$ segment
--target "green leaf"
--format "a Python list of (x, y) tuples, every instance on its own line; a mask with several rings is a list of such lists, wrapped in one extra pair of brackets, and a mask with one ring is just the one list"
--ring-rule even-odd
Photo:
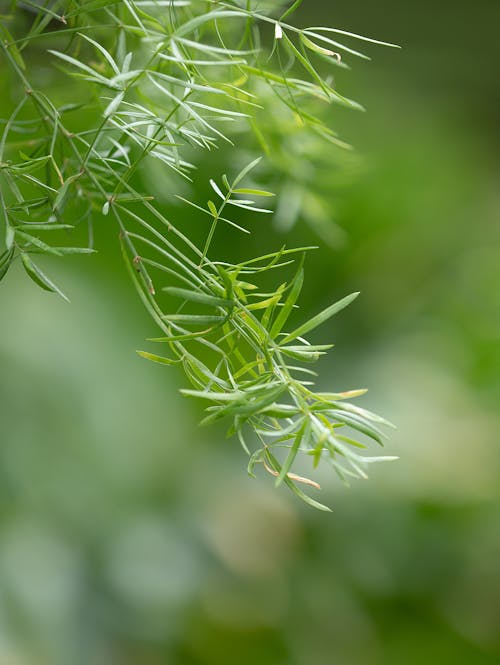
[(86, 254), (93, 254), (98, 252), (95, 249), (86, 247), (58, 247), (57, 250), (60, 255)]
[(200, 338), (206, 338), (212, 331), (216, 330), (220, 326), (213, 326), (207, 329), (195, 332), (176, 335), (170, 335), (162, 337), (154, 338), (147, 338), (147, 341), (155, 342), (160, 343), (169, 343), (181, 341), (186, 341), (195, 339)]
[(264, 453), (264, 449), (262, 448), (255, 451), (251, 456), (247, 468), (248, 476), (249, 474), (252, 478), (256, 478), (254, 471), (255, 465), (262, 462), (262, 458)]
[(99, 43), (83, 33), (79, 33), (79, 36), (84, 39), (95, 47), (104, 57), (116, 75), (118, 75), (121, 73), (116, 63), (110, 53)]
[[(336, 101), (349, 106), (349, 101), (328, 85), (312, 65), (308, 57), (300, 52), (295, 46), (291, 39), (286, 35), (284, 35), (284, 40), (287, 45), (293, 54), (306, 70), (317, 84), (320, 89), (324, 92), (328, 99), (332, 98)], [(328, 56), (332, 54), (332, 52), (328, 52)], [(300, 37), (302, 38), (302, 33), (300, 33)]]
[(246, 19), (246, 16), (244, 12), (236, 10), (220, 10), (216, 9), (216, 10), (205, 12), (197, 16), (181, 25), (177, 29), (172, 35), (173, 37), (182, 36), (194, 31), (207, 22), (219, 20), (223, 18), (241, 17)]
[(383, 433), (376, 427), (365, 420), (359, 417), (354, 414), (339, 410), (333, 410), (328, 412), (328, 413), (331, 418), (343, 423), (373, 439), (383, 447)]
[(245, 393), (241, 391), (233, 392), (197, 391), (199, 390), (185, 389), (181, 389), (180, 391), (183, 395), (205, 399), (218, 402), (227, 402), (242, 401), (245, 397)]
[(49, 49), (48, 52), (90, 75), (90, 78), (100, 82), (104, 84), (109, 85), (108, 80), (102, 76), (95, 70), (76, 59), (64, 53), (56, 51)]
[(229, 307), (234, 306), (234, 301), (229, 300), (211, 295), (198, 291), (175, 287), (165, 287), (161, 290), (182, 299), (212, 306)]
[(212, 188), (219, 197), (224, 201), (226, 198), (215, 181), (212, 179), (210, 179), (209, 182)]
[(261, 156), (250, 163), (243, 169), (240, 172), (236, 177), (233, 182), (233, 188), (246, 177), (245, 176), (259, 164), (262, 159)]
[(124, 91), (121, 91), (111, 100), (105, 109), (103, 113), (104, 117), (108, 118), (115, 114), (115, 113), (119, 107), (123, 100), (125, 93)]
[(22, 231), (15, 227), (15, 232), (16, 236), (29, 243), (46, 253), (49, 253), (57, 256), (61, 256), (61, 252), (56, 248), (50, 246), (38, 238)]
[(68, 224), (44, 223), (27, 223), (16, 226), (16, 231), (23, 231), (27, 232), (35, 230), (36, 231), (43, 231), (64, 230), (73, 229), (74, 227)]
[(183, 363), (186, 369), (189, 369), (204, 381), (212, 382), (221, 388), (228, 389), (228, 383), (220, 377), (215, 375), (204, 363), (193, 355), (189, 354), (183, 358)]
[(268, 306), (261, 319), (261, 323), (264, 329), (269, 330), (269, 325), (273, 315), (276, 306), (280, 301), (283, 293), (286, 287), (286, 283), (282, 283), (276, 290), (275, 299), (272, 303), (271, 301)]
[(268, 389), (265, 385), (266, 391), (263, 395), (253, 399), (248, 394), (243, 396), (242, 400), (232, 402), (205, 418), (201, 424), (207, 424), (216, 420), (229, 416), (239, 416), (244, 418), (248, 418), (256, 414), (260, 413), (263, 409), (271, 404), (287, 389), (285, 385), (279, 385), (275, 387), (271, 386)]
[(20, 67), (21, 70), (25, 70), (26, 68), (22, 55), (15, 42), (14, 38), (2, 22), (0, 22), (0, 35), (4, 42), (6, 48), (7, 48), (16, 64)]
[(394, 429), (397, 429), (394, 424), (372, 412), (353, 404), (344, 401), (336, 403), (335, 401), (331, 403), (336, 407), (342, 410), (350, 412), (356, 414), (359, 418), (380, 424), (381, 425)]
[(144, 358), (157, 363), (165, 365), (174, 365), (180, 362), (179, 360), (175, 360), (163, 357), (144, 351), (140, 351), (136, 351), (138, 355)]
[(26, 161), (21, 164), (16, 164), (11, 167), (11, 172), (18, 174), (24, 173), (28, 174), (34, 171), (43, 166), (52, 159), (50, 155), (45, 156), (33, 159), (30, 159), (28, 156), (21, 153), (21, 155)]
[(333, 56), (337, 54), (329, 49), (320, 46), (316, 44), (305, 35), (301, 32), (299, 36), (302, 42), (306, 47), (315, 52), (328, 56)]
[(14, 254), (14, 247), (12, 246), (0, 255), (0, 282), (4, 278), (12, 262)]
[(295, 1), (280, 17), (280, 21), (282, 21), (291, 14), (296, 11), (301, 4), (302, 4), (303, 0), (295, 0)]
[(48, 276), (44, 274), (40, 268), (34, 264), (29, 255), (23, 252), (21, 255), (22, 262), (28, 276), (39, 286), (43, 289), (50, 292), (56, 293), (69, 303), (69, 300), (65, 294), (52, 282)]
[(287, 334), (281, 343), (284, 344), (308, 333), (326, 321), (350, 304), (354, 299), (358, 297), (359, 292), (355, 292), (338, 301), (327, 308), (295, 330), (291, 333)]
[[(316, 509), (327, 512), (332, 512), (330, 508), (316, 501), (306, 494), (287, 476), (285, 476), (284, 481), (288, 488), (299, 498), (307, 504)], [(279, 463), (269, 450), (270, 449), (266, 449), (266, 454), (272, 463), (275, 469), (279, 467)]]
[(64, 183), (58, 191), (55, 199), (53, 205), (54, 210), (61, 210), (65, 199), (68, 193), (69, 188), (71, 184), (81, 177), (80, 173), (71, 176), (66, 179)]
[(363, 53), (346, 46), (343, 44), (316, 32), (313, 32), (316, 28), (309, 28), (305, 30), (302, 33), (308, 36), (341, 50), (342, 50), (350, 54), (361, 58), (367, 60), (371, 59)]
[(291, 284), (290, 290), (284, 305), (281, 309), (272, 326), (270, 331), (270, 335), (273, 339), (280, 333), (288, 318), (300, 294), (302, 288), (304, 276), (303, 266), (304, 258), (302, 257), (298, 270)]
[(228, 271), (224, 269), (221, 265), (217, 264), (216, 267), (217, 270), (226, 290), (226, 296), (228, 300), (232, 300), (234, 293), (233, 288), (234, 290), (234, 281)]
[(15, 237), (15, 233), (14, 229), (10, 224), (8, 221), (7, 217), (5, 216), (6, 229), (5, 230), (5, 240), (6, 248), (10, 250), (13, 246), (14, 241)]
[(341, 400), (348, 399), (352, 399), (366, 394), (369, 391), (366, 389), (358, 389), (336, 393), (329, 393), (323, 392), (315, 393), (314, 397), (322, 401), (328, 402)]
[(295, 436), (293, 444), (284, 463), (281, 467), (279, 474), (276, 479), (275, 486), (279, 487), (285, 479), (291, 468), (303, 439), (304, 438), (308, 439), (306, 431), (310, 428), (308, 419), (304, 418), (303, 422)]
[(247, 311), (254, 311), (264, 309), (266, 309), (275, 305), (278, 303), (281, 297), (281, 293), (277, 293), (272, 296), (268, 298), (251, 304), (246, 306)]
[(307, 28), (307, 32), (316, 31), (335, 33), (354, 38), (359, 40), (378, 45), (395, 48), (402, 48), (396, 44), (378, 40), (360, 35), (359, 34), (346, 31), (339, 29), (327, 27), (323, 27), (311, 27)]
[(211, 200), (210, 199), (207, 203), (209, 209), (214, 218), (217, 218), (219, 213), (213, 201)]
[(289, 357), (306, 362), (314, 362), (318, 360), (320, 356), (326, 354), (324, 353), (334, 345), (315, 345), (317, 346), (310, 345), (292, 346), (286, 345), (288, 346), (280, 346), (280, 349), (283, 354)]
[(252, 195), (266, 197), (273, 197), (276, 195), (273, 193), (268, 191), (256, 189), (240, 188), (238, 189), (234, 189), (232, 193), (241, 194)]
[(184, 314), (172, 314), (170, 315), (165, 315), (162, 317), (165, 321), (169, 321), (175, 323), (179, 323), (197, 325), (204, 325), (218, 323), (223, 323), (227, 318), (222, 316), (206, 315)]
[(297, 415), (301, 412), (298, 407), (286, 404), (275, 403), (263, 409), (263, 414), (267, 415), (274, 418), (290, 418), (293, 416)]
[(336, 433), (335, 435), (335, 439), (338, 439), (356, 448), (365, 449), (369, 446), (349, 437)]

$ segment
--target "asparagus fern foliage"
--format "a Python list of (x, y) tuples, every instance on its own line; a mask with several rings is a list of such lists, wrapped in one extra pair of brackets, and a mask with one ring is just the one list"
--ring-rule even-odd
[[(385, 420), (351, 402), (365, 391), (319, 392), (314, 387), (315, 373), (310, 368), (331, 346), (310, 343), (307, 336), (354, 300), (358, 293), (348, 295), (295, 328), (289, 324), (303, 288), (305, 247), (280, 249), (234, 263), (213, 255), (213, 240), (227, 225), (248, 234), (243, 219), (273, 212), (263, 202), (272, 201), (273, 194), (255, 183), (277, 148), (290, 159), (274, 164), (286, 179), (297, 156), (285, 148), (291, 125), (303, 144), (319, 140), (328, 150), (346, 147), (324, 120), (322, 108), (336, 103), (358, 110), (359, 105), (338, 92), (331, 71), (346, 66), (343, 57), (367, 57), (344, 41), (379, 42), (333, 28), (293, 26), (288, 19), (302, 1), (284, 7), (275, 2), (196, 0), (91, 0), (13, 1), (0, 23), (1, 68), (8, 67), (13, 101), (10, 116), (2, 120), (0, 147), (0, 209), (3, 221), (5, 249), (0, 256), (0, 279), (18, 258), (30, 278), (43, 289), (67, 297), (39, 265), (39, 257), (93, 252), (93, 226), (108, 217), (116, 223), (129, 276), (162, 335), (152, 339), (157, 351), (139, 351), (140, 355), (163, 365), (181, 365), (192, 387), (182, 392), (201, 401), (206, 409), (205, 423), (225, 420), (249, 457), (249, 474), (259, 466), (309, 504), (321, 509), (328, 509), (305, 492), (320, 488), (317, 482), (296, 472), (297, 458), (330, 465), (341, 478), (364, 477), (367, 464), (384, 458), (363, 454), (369, 439), (381, 445)], [(174, 193), (179, 179), (192, 183), (202, 154), (226, 144), (232, 152), (243, 142), (268, 156), (254, 159), (237, 174), (215, 176), (210, 181), (213, 196), (203, 203), (190, 196), (177, 197), (195, 222), (208, 228), (201, 244), (166, 213), (161, 201), (151, 195), (143, 174), (154, 165), (166, 191)], [(85, 246), (72, 246), (71, 237), (82, 224), (89, 230)], [(41, 54), (51, 70), (49, 85), (39, 63)], [(286, 281), (274, 280), (273, 276), (286, 270), (292, 273)], [(262, 291), (271, 278), (277, 286)]]

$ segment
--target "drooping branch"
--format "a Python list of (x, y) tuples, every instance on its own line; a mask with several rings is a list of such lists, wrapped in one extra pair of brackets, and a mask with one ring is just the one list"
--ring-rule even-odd
[[(237, 213), (266, 214), (273, 212), (256, 201), (270, 200), (274, 193), (248, 182), (261, 161), (256, 159), (232, 178), (225, 175), (209, 180), (214, 196), (204, 203), (183, 197), (184, 205), (211, 223), (205, 241), (199, 247), (138, 182), (137, 175), (152, 160), (161, 165), (167, 188), (178, 176), (190, 182), (196, 173), (190, 157), (223, 144), (234, 146), (255, 136), (261, 149), (269, 154), (285, 149), (290, 125), (309, 138), (339, 149), (345, 147), (316, 111), (318, 105), (340, 104), (355, 109), (360, 105), (342, 95), (322, 66), (344, 67), (339, 51), (363, 57), (361, 53), (337, 41), (337, 35), (364, 39), (332, 28), (297, 28), (285, 21), (291, 13), (284, 8), (281, 18), (230, 2), (193, 1), (141, 2), (61, 2), (40, 9), (30, 28), (23, 33), (19, 11), (2, 30), (1, 50), (15, 82), (19, 100), (4, 124), (0, 146), (0, 202), (5, 230), (5, 250), (0, 256), (0, 279), (19, 257), (29, 277), (43, 288), (67, 296), (37, 264), (37, 254), (57, 256), (93, 252), (92, 225), (105, 215), (115, 220), (120, 232), (123, 255), (136, 289), (163, 336), (154, 340), (169, 349), (166, 355), (143, 351), (141, 355), (159, 364), (181, 364), (193, 388), (182, 392), (208, 403), (205, 423), (226, 419), (250, 458), (249, 473), (259, 464), (313, 507), (326, 508), (300, 490), (302, 484), (317, 488), (317, 483), (292, 471), (298, 455), (310, 457), (314, 468), (321, 460), (331, 465), (340, 478), (365, 477), (365, 465), (383, 458), (362, 455), (363, 437), (381, 444), (383, 419), (350, 403), (364, 391), (325, 393), (314, 391), (314, 372), (304, 365), (317, 361), (331, 346), (310, 344), (305, 336), (349, 304), (358, 294), (347, 296), (296, 328), (289, 329), (289, 318), (296, 307), (304, 281), (303, 258), (292, 277), (269, 292), (261, 292), (262, 277), (287, 269), (296, 254), (302, 255), (310, 248), (282, 249), (235, 264), (213, 256), (212, 240), (225, 224), (247, 232)], [(74, 83), (81, 100), (67, 105), (58, 101), (58, 94), (41, 91), (31, 53), (46, 41), (57, 48), (48, 49), (53, 75)], [(88, 246), (74, 247), (47, 241), (49, 236), (64, 240), (82, 222), (89, 228)], [(47, 29), (54, 20), (64, 27), (53, 32)], [(314, 159), (314, 155), (300, 154), (298, 159)], [(274, 126), (268, 118), (281, 118)]]

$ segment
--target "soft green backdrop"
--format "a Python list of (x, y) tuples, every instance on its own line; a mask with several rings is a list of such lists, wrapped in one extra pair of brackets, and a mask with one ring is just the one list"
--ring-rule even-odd
[[(370, 481), (345, 489), (329, 474), (322, 475), (323, 499), (335, 509), (329, 516), (300, 505), (286, 490), (275, 491), (269, 478), (247, 479), (242, 450), (219, 429), (199, 430), (200, 406), (177, 395), (185, 380), (178, 372), (144, 362), (133, 353), (154, 330), (126, 277), (114, 229), (100, 228), (98, 256), (70, 258), (51, 267), (71, 297), (71, 306), (39, 290), (15, 269), (0, 287), (0, 665), (422, 665), (492, 665), (500, 662), (500, 256), (499, 239), (498, 32), (500, 5), (496, 0), (423, 2), (353, 0), (342, 4), (306, 0), (297, 22), (330, 24), (402, 44), (403, 51), (370, 48), (373, 63), (359, 62), (339, 80), (344, 91), (368, 107), (367, 115), (335, 110), (334, 122), (362, 157), (348, 183), (331, 191), (339, 229), (335, 248), (325, 246), (308, 260), (304, 307), (310, 312), (355, 289), (363, 295), (324, 332), (337, 346), (322, 367), (322, 384), (335, 389), (370, 387), (365, 403), (398, 424), (387, 451), (401, 456), (399, 463), (373, 468)], [(284, 234), (260, 224), (253, 244), (279, 246)], [(289, 244), (315, 241), (314, 230), (301, 222), (285, 235)], [(1, 109), (10, 102), (0, 61)]]

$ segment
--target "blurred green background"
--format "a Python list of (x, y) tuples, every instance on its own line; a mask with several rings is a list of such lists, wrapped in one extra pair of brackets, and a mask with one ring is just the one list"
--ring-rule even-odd
[[(133, 353), (154, 330), (131, 286), (120, 258), (115, 230), (105, 227), (98, 232), (99, 255), (56, 261), (51, 269), (72, 298), (71, 306), (35, 288), (19, 270), (11, 270), (0, 291), (0, 665), (422, 665), (486, 665), (500, 663), (500, 391), (499, 114), (498, 39), (500, 4), (496, 0), (420, 2), (354, 0), (341, 4), (307, 0), (297, 16), (298, 24), (329, 24), (402, 44), (403, 51), (369, 48), (373, 62), (355, 61), (353, 71), (341, 74), (341, 89), (368, 107), (367, 115), (335, 110), (334, 124), (363, 157), (355, 179), (332, 192), (336, 224), (345, 232), (335, 248), (325, 246), (308, 260), (304, 308), (312, 312), (354, 289), (363, 295), (329, 329), (337, 346), (321, 368), (321, 383), (333, 389), (370, 388), (364, 402), (399, 425), (386, 448), (401, 461), (372, 468), (370, 481), (346, 489), (329, 473), (322, 476), (322, 500), (333, 507), (333, 514), (318, 513), (298, 503), (286, 490), (275, 491), (269, 478), (249, 479), (244, 472), (245, 458), (236, 441), (225, 439), (223, 429), (199, 429), (200, 405), (182, 399), (176, 390), (186, 382), (179, 372), (142, 361)], [(285, 234), (288, 245), (316, 242), (312, 228), (301, 222)], [(261, 226), (254, 243), (265, 249), (281, 245), (283, 233)], [(1, 116), (12, 103), (3, 78)]]

